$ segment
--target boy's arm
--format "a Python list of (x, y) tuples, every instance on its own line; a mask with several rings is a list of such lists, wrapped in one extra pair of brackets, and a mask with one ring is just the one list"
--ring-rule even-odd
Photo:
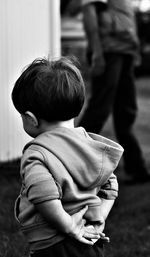
[(79, 241), (83, 243), (93, 245), (93, 243), (90, 239), (99, 239), (99, 233), (93, 228), (94, 229), (89, 228), (89, 229), (84, 226), (85, 222), (84, 218), (83, 217), (89, 207), (86, 206), (81, 210), (75, 214), (71, 216), (64, 210), (60, 200), (56, 199), (57, 200), (46, 201), (42, 203), (36, 205), (37, 210), (41, 213), (42, 217), (57, 230), (70, 236), (73, 237)]
[(100, 221), (102, 222), (106, 222), (105, 221), (107, 218), (114, 204), (115, 200), (112, 200), (101, 198), (101, 202), (100, 209), (101, 217), (102, 217)]
[[(99, 221), (95, 222), (95, 224), (93, 224), (94, 227), (97, 232), (99, 233), (101, 240), (103, 240), (103, 243), (109, 243), (110, 241), (109, 237), (107, 237), (103, 231), (104, 231), (105, 225), (105, 220), (106, 220), (109, 213), (113, 205), (115, 200), (110, 200), (101, 198), (103, 199), (101, 199), (100, 214), (101, 214), (100, 217)], [(95, 243), (97, 240), (98, 239), (93, 239), (91, 240)]]
[(99, 224), (94, 227), (100, 232), (98, 233), (103, 232), (105, 225), (105, 221), (107, 218), (114, 204), (115, 200), (118, 195), (118, 184), (116, 176), (113, 173), (106, 182), (101, 188), (99, 192), (98, 191), (98, 196), (99, 196), (101, 200), (100, 211), (101, 216), (100, 217)]
[(101, 187), (98, 193), (98, 196), (102, 199), (111, 200), (115, 200), (118, 195), (118, 183), (116, 175), (113, 172), (110, 177), (107, 180)]

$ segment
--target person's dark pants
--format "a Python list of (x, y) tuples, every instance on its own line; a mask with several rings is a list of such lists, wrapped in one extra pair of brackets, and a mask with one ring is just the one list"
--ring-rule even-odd
[(31, 254), (31, 257), (104, 257), (104, 251), (102, 242), (99, 240), (92, 246), (78, 242), (78, 241), (71, 238), (68, 238), (48, 248), (41, 250), (37, 251), (33, 254)]
[(132, 55), (115, 54), (107, 54), (105, 59), (106, 61), (106, 68), (104, 74), (100, 76), (92, 78), (91, 89), (91, 97), (89, 101), (88, 106), (83, 115), (78, 125), (84, 127), (88, 132), (99, 133), (102, 129), (105, 122), (111, 112), (112, 112), (115, 130), (118, 141), (124, 148), (124, 159), (125, 171), (129, 174), (133, 176), (141, 176), (146, 174), (140, 174), (146, 172), (145, 164), (142, 155), (138, 142), (133, 133), (132, 129), (136, 116), (137, 111), (136, 96), (134, 80), (133, 59)]

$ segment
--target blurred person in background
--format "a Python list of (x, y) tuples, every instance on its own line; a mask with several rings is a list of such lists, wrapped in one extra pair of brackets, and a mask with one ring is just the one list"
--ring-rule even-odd
[(136, 31), (135, 17), (131, 0), (82, 0), (83, 21), (88, 43), (87, 55), (91, 70), (91, 95), (86, 109), (79, 121), (78, 126), (84, 127), (88, 132), (99, 133), (102, 129), (110, 113), (112, 112), (115, 132), (118, 140), (125, 150), (124, 153), (124, 170), (129, 176), (131, 183), (139, 183), (146, 182), (150, 179), (140, 147), (132, 129), (137, 113), (137, 107), (135, 86), (134, 77), (134, 65), (138, 55), (139, 43)]
[(70, 0), (61, 0), (60, 3), (60, 9), (62, 15), (66, 10), (70, 2)]
[(73, 16), (77, 15), (80, 11), (81, 7), (81, 0), (75, 1), (77, 0), (61, 0), (60, 3), (60, 11), (62, 16), (66, 16), (65, 15), (69, 16)]

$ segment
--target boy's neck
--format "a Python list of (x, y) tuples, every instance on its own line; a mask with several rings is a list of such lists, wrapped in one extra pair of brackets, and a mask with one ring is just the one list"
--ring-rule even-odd
[(70, 119), (70, 120), (59, 122), (60, 123), (56, 124), (58, 126), (59, 124), (59, 127), (65, 127), (70, 128), (74, 128), (74, 119)]
[(40, 125), (41, 129), (41, 132), (44, 132), (52, 130), (59, 127), (74, 128), (74, 119), (70, 119), (72, 120), (62, 121), (58, 122), (48, 123), (44, 121), (43, 120)]

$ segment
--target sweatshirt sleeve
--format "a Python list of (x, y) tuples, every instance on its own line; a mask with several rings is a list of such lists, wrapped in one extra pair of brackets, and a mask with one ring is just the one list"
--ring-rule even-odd
[(100, 189), (98, 193), (98, 195), (101, 199), (102, 198), (110, 200), (114, 200), (118, 195), (118, 184), (116, 176), (113, 172), (112, 174), (106, 182), (106, 183), (103, 184)]
[(30, 201), (34, 204), (35, 204), (50, 200), (57, 199), (61, 198), (61, 191), (58, 184), (56, 182), (52, 175), (46, 166), (44, 160), (44, 158), (41, 153), (35, 150), (29, 149), (27, 149), (24, 154), (21, 165), (21, 174), (23, 183), (26, 189), (26, 193), (29, 200)]

